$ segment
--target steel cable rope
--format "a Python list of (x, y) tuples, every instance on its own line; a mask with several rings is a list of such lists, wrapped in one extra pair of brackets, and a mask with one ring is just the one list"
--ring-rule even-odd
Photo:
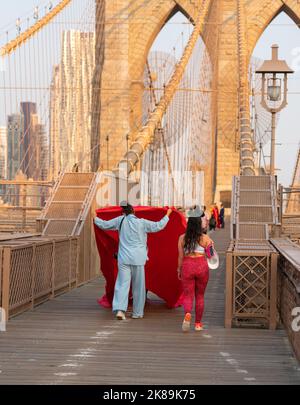
[[(26, 135), (26, 133), (24, 137), (23, 138), (23, 142), (24, 140), (24, 139)], [(35, 51), (34, 54), (36, 54)], [(28, 152), (28, 151), (27, 150), (27, 152)], [(26, 155), (25, 156), (26, 158)], [(24, 160), (24, 159), (23, 158), (23, 160)]]
[[(167, 117), (169, 117), (169, 121), (168, 122), (164, 128), (167, 129), (167, 124), (170, 129), (170, 125), (171, 127), (174, 121), (178, 122), (178, 118), (177, 120), (174, 120), (174, 115), (175, 111), (173, 106), (176, 100), (173, 101), (172, 104), (169, 108), (169, 110), (172, 110), (171, 114), (167, 114)], [(184, 127), (184, 125), (183, 123), (187, 120), (185, 119), (179, 119), (179, 122), (182, 122), (182, 127)], [(182, 131), (180, 127), (179, 127), (174, 131), (178, 133)], [(175, 157), (178, 155), (178, 150), (175, 150), (176, 154), (175, 156), (174, 154), (175, 160), (179, 160)], [(186, 115), (191, 114), (187, 112), (184, 114)], [(186, 93), (184, 96), (185, 100), (186, 98)], [(186, 104), (185, 101), (184, 104)], [(172, 128), (171, 131), (172, 133)], [(168, 128), (168, 132), (169, 130)], [(178, 110), (177, 111), (178, 113)]]
[[(17, 171), (16, 169), (16, 174), (20, 171), (24, 163), (26, 158), (29, 153), (30, 148), (28, 147), (25, 154), (20, 162)], [(34, 153), (36, 148), (37, 148), (37, 144), (35, 143), (33, 152), (31, 156), (28, 161), (28, 163), (26, 167), (24, 169), (24, 173), (25, 175), (28, 168), (30, 163), (31, 163), (33, 157), (33, 153)], [(20, 154), (20, 149), (17, 150), (18, 154)], [(16, 155), (14, 153), (14, 159)], [(6, 198), (7, 196), (7, 192), (5, 196)], [(48, 106), (45, 106), (45, 110), (47, 107)], [(42, 102), (43, 101), (39, 102), (42, 103)], [(31, 121), (31, 116), (30, 119)], [(12, 160), (14, 160), (13, 158)]]
[(40, 19), (38, 18), (36, 19), (36, 23), (32, 25), (29, 29), (25, 31), (14, 39), (9, 42), (0, 49), (0, 53), (2, 56), (14, 51), (18, 47), (24, 44), (28, 40), (32, 38), (44, 27), (57, 15), (65, 8), (70, 4), (71, 0), (62, 0), (59, 4), (48, 13)]
[[(81, 8), (80, 11), (76, 11), (78, 13), (80, 13), (81, 17), (81, 22), (83, 26), (84, 27), (85, 27), (87, 23), (85, 22), (89, 19), (90, 15), (90, 8), (91, 4), (89, 1), (86, 6), (85, 8), (84, 6), (83, 12)], [(60, 90), (64, 89), (65, 90), (70, 94), (74, 91), (74, 87), (70, 88), (70, 87), (63, 86)], [(72, 21), (73, 17), (70, 13), (75, 12), (74, 9), (76, 7), (73, 7), (72, 10), (68, 10), (70, 18), (67, 19), (71, 21)], [(76, 6), (77, 4), (77, 10), (79, 10), (78, 5), (79, 4), (77, 1)], [(91, 88), (91, 86), (89, 86), (86, 88), (87, 90)], [(65, 151), (67, 147), (66, 148), (66, 144), (63, 149)], [(86, 14), (87, 16), (89, 18), (86, 18)], [(70, 26), (71, 28), (72, 24), (70, 24)], [(65, 120), (64, 118), (64, 122), (66, 122)]]
[[(24, 134), (21, 140), (20, 144), (24, 143), (24, 140), (32, 126), (32, 117), (30, 117), (30, 122), (28, 127), (24, 133)], [(45, 99), (49, 90), (49, 87), (46, 87), (47, 91), (45, 92), (43, 97), (39, 103), (37, 103), (39, 107), (43, 104), (42, 103)], [(22, 160), (18, 170), (20, 170), (26, 158), (29, 151), (29, 148), (27, 148), (27, 150)], [(33, 47), (34, 61), (35, 61), (34, 65), (36, 68), (36, 50), (35, 46)], [(28, 44), (30, 57), (29, 56), (29, 60), (31, 60), (31, 44), (29, 40)], [(31, 99), (34, 99), (33, 94), (31, 91)], [(36, 88), (32, 87), (31, 88), (32, 91)], [(26, 169), (27, 171), (28, 165), (28, 164), (27, 164)], [(34, 75), (35, 79), (37, 75)], [(30, 80), (32, 82), (33, 82), (31, 78)], [(31, 159), (28, 161), (31, 161), (32, 157)], [(50, 42), (53, 43), (53, 41)], [(32, 72), (32, 70), (29, 71)], [(41, 85), (40, 88), (42, 88)]]
[[(165, 130), (165, 128), (160, 127), (156, 132), (158, 135), (159, 133), (163, 144), (163, 149), (166, 156), (167, 161), (168, 165), (168, 171), (171, 176), (172, 182), (174, 184), (175, 184), (170, 159), (167, 148), (164, 134)], [(155, 99), (155, 105), (157, 104), (156, 97), (155, 93), (153, 89), (152, 80), (151, 76), (149, 74), (149, 79), (151, 83), (150, 86), (151, 89), (152, 87), (153, 96), (154, 101)], [(166, 70), (167, 65), (167, 61), (165, 60), (164, 64), (163, 62), (164, 70)], [(150, 72), (149, 68), (148, 70), (148, 74)]]
[[(29, 16), (32, 16), (32, 13), (34, 10), (32, 7), (29, 11), (24, 13), (20, 16), (19, 16), (21, 24), (26, 20), (27, 20)], [(0, 27), (0, 31), (7, 30), (7, 28), (13, 27), (10, 29), (15, 29), (15, 21), (17, 20), (13, 20), (5, 25)], [(41, 7), (43, 3), (45, 5), (46, 3), (49, 4), (49, 1), (41, 1), (40, 4), (36, 4), (36, 6)]]

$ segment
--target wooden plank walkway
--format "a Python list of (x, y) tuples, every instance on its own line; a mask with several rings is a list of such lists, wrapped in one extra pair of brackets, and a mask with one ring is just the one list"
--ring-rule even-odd
[[(95, 299), (103, 293), (103, 279), (97, 280), (67, 294), (63, 295), (9, 321), (8, 332), (0, 334), (0, 384), (180, 384), (300, 384), (300, 366), (294, 358), (287, 336), (283, 330), (272, 331), (266, 330), (224, 329), (224, 311), (225, 255), (221, 257), (222, 265), (218, 271), (212, 272), (206, 297), (206, 309), (204, 321), (207, 329), (199, 333), (192, 331), (188, 334), (181, 333), (182, 309), (168, 310), (162, 302), (153, 297), (147, 304), (145, 319), (139, 320), (115, 321), (110, 311), (99, 307)], [(219, 251), (225, 251), (229, 240), (228, 228), (213, 234)]]

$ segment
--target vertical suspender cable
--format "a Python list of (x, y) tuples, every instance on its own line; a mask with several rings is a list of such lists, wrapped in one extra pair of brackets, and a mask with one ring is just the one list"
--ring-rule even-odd
[(248, 63), (246, 31), (246, 21), (244, 0), (237, 0), (238, 28), (238, 44), (239, 66), (239, 93), (240, 133), (240, 145), (241, 173), (244, 175), (255, 175), (253, 151), (253, 142), (250, 125), (249, 87), (248, 78)]
[(138, 134), (133, 135), (135, 139), (124, 159), (119, 162), (119, 167), (124, 162), (128, 162), (127, 171), (131, 172), (138, 161), (153, 138), (156, 129), (159, 125), (165, 112), (175, 93), (181, 80), (196, 43), (203, 30), (208, 12), (211, 4), (211, 0), (202, 0), (202, 7), (196, 21), (195, 27), (186, 47), (184, 53), (173, 74), (166, 88), (166, 90), (157, 107), (150, 116), (146, 126), (136, 133)]

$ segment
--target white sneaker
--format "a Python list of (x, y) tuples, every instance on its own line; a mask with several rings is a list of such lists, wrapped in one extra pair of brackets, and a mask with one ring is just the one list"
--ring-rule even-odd
[(190, 313), (186, 313), (186, 314), (183, 321), (182, 326), (183, 333), (184, 332), (188, 332), (190, 331), (191, 319), (191, 315)]
[(117, 319), (120, 320), (126, 320), (126, 317), (124, 312), (122, 311), (118, 311), (116, 315)]
[(143, 319), (143, 316), (134, 315), (134, 313), (131, 317), (133, 318), (131, 319)]

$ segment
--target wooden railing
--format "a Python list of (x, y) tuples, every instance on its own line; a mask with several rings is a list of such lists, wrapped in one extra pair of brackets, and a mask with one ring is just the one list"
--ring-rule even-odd
[(25, 180), (0, 180), (0, 195), (2, 202), (0, 205), (0, 232), (27, 232), (31, 233), (36, 231), (36, 219), (41, 213), (46, 201), (49, 197), (53, 184), (53, 182)]
[(288, 239), (280, 238), (271, 240), (272, 243), (280, 253), (278, 264), (278, 269), (277, 273), (278, 277), (278, 296), (277, 303), (280, 319), (284, 326), (295, 353), (300, 362), (300, 332), (293, 327), (293, 323), (295, 320), (293, 313), (294, 309), (300, 308), (300, 247)]
[(77, 286), (79, 275), (79, 245), (77, 237), (59, 238), (54, 240), (38, 238), (29, 238), (10, 241), (0, 243), (0, 305), (5, 311), (8, 318), (18, 314), (56, 296), (61, 293)]
[(278, 191), (278, 199), (279, 213), (281, 228), (281, 236), (287, 237), (296, 243), (300, 244), (300, 187), (290, 187), (286, 188), (280, 185)]

